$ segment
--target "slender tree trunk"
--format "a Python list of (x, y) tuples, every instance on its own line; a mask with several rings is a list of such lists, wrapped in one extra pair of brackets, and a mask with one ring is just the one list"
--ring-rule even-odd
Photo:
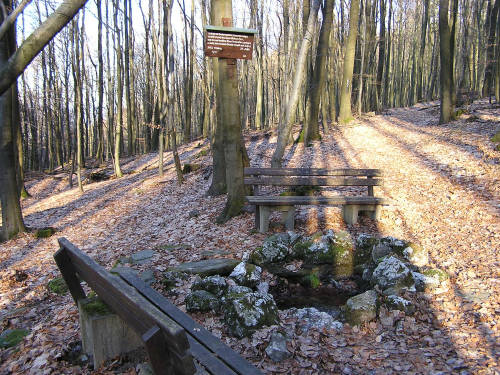
[(116, 38), (116, 63), (117, 85), (117, 121), (115, 127), (115, 131), (114, 168), (117, 179), (123, 176), (120, 165), (120, 159), (122, 135), (122, 115), (123, 111), (122, 100), (123, 91), (122, 76), (122, 57), (119, 22), (118, 19), (119, 5), (118, 1), (114, 0), (114, 20), (116, 36), (113, 37)]
[[(223, 223), (235, 216), (241, 213), (244, 203), (244, 199), (246, 191), (243, 179), (243, 171), (245, 164), (246, 156), (246, 152), (242, 137), (240, 117), (240, 107), (236, 64), (236, 60), (232, 59), (219, 59), (219, 79), (218, 83), (219, 87), (218, 93), (217, 104), (220, 108), (221, 120), (223, 132), (223, 140), (226, 171), (227, 199), (225, 207), (223, 211), (217, 219), (217, 223)], [(216, 25), (233, 26), (232, 0), (212, 0), (212, 5), (214, 12), (214, 18)]]
[(423, 68), (424, 58), (426, 43), (426, 34), (429, 15), (429, 0), (424, 0), (424, 12), (422, 18), (422, 26), (420, 44), (420, 48), (418, 60), (417, 83), (417, 101), (423, 101)]
[(358, 30), (359, 8), (359, 0), (351, 0), (351, 3), (349, 19), (349, 33), (345, 47), (343, 74), (340, 98), (339, 122), (345, 123), (352, 120), (351, 102), (352, 82), (354, 62), (356, 42)]
[[(19, 114), (15, 114), (16, 109), (19, 110), (19, 107), (15, 105), (17, 99), (17, 82), (11, 88), (1, 94), (0, 99), (0, 201), (2, 213), (2, 224), (0, 234), (0, 241), (8, 240), (18, 233), (25, 231), (20, 202), (20, 185), (18, 180), (19, 176), (17, 169), (18, 164), (16, 144), (16, 129), (19, 129), (19, 123), (15, 121), (19, 119)], [(16, 49), (15, 21), (8, 29), (0, 40), (0, 69), (3, 69), (8, 63), (9, 57), (15, 53)], [(11, 3), (7, 0), (2, 0), (2, 5), (9, 7)], [(5, 15), (0, 15), (0, 18), (3, 22)]]
[(306, 146), (310, 141), (320, 139), (319, 126), (318, 124), (320, 100), (324, 90), (327, 72), (327, 60), (330, 38), (331, 26), (333, 22), (333, 11), (335, 0), (326, 0), (325, 6), (322, 8), (323, 18), (319, 38), (312, 78), (309, 88), (309, 96), (310, 104), (307, 108), (306, 125), (304, 137), (304, 142)]
[(319, 0), (313, 0), (312, 8), (310, 12), (306, 30), (299, 53), (296, 65), (296, 70), (294, 78), (293, 85), (287, 104), (284, 121), (280, 126), (279, 131), (277, 145), (272, 157), (271, 165), (276, 168), (281, 167), (282, 161), (287, 142), (290, 137), (298, 102), (300, 91), (300, 87), (303, 81), (306, 70), (307, 59), (309, 48), (312, 42), (315, 27), (317, 20), (317, 15), (320, 4)]
[(446, 123), (454, 119), (455, 101), (454, 72), (454, 55), (455, 29), (458, 0), (454, 0), (454, 5), (452, 11), (452, 24), (450, 28), (449, 13), (449, 0), (440, 0), (439, 13), (440, 50), (440, 55), (441, 71), (440, 76), (441, 100), (440, 123)]
[(103, 99), (104, 85), (103, 72), (102, 29), (102, 19), (101, 0), (96, 0), (97, 11), (98, 15), (98, 83), (98, 96), (97, 123), (98, 143), (96, 155), (97, 160), (99, 164), (103, 162), (104, 137), (103, 130)]
[(383, 84), (383, 77), (385, 61), (386, 41), (385, 31), (386, 13), (386, 0), (380, 0), (380, 29), (379, 52), (378, 58), (377, 77), (377, 99), (377, 110), (380, 110), (382, 106)]
[(500, 0), (495, 0), (494, 6), (492, 7), (488, 4), (489, 15), (487, 13), (489, 30), (488, 31), (488, 40), (486, 56), (486, 66), (485, 70), (483, 92), (483, 96), (490, 96), (490, 102), (491, 100), (491, 96), (493, 93), (494, 84), (495, 58), (495, 37), (497, 26), (497, 19), (500, 7)]

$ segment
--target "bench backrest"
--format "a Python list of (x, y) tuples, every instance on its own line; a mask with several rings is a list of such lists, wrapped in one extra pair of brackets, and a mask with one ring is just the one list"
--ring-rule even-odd
[(190, 351), (186, 331), (158, 309), (132, 287), (118, 277), (108, 272), (65, 238), (58, 239), (61, 248), (54, 256), (56, 262), (75, 302), (86, 297), (85, 293), (80, 283), (80, 279), (84, 280), (95, 293), (142, 338), (155, 374), (192, 374), (196, 371)]
[(245, 168), (244, 173), (245, 177), (244, 182), (247, 185), (265, 185), (288, 186), (377, 186), (382, 184), (382, 180), (374, 177), (382, 176), (381, 170), (377, 169), (330, 169), (308, 168)]

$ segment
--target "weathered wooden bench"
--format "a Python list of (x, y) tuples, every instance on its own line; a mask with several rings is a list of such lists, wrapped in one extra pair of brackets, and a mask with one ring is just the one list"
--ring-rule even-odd
[[(269, 215), (272, 210), (282, 211), (282, 219), (288, 230), (293, 230), (294, 224), (295, 206), (306, 205), (342, 205), (342, 214), (346, 223), (351, 224), (357, 223), (359, 212), (367, 213), (373, 219), (379, 219), (381, 205), (385, 203), (383, 198), (374, 197), (374, 186), (382, 185), (382, 172), (377, 169), (329, 169), (307, 168), (250, 168), (244, 170), (245, 177), (244, 184), (253, 186), (254, 195), (245, 197), (248, 203), (256, 206), (255, 215), (255, 226), (261, 232), (267, 232), (269, 227)], [(258, 195), (260, 186), (286, 186), (290, 187), (307, 186), (367, 186), (367, 195), (350, 196), (342, 195), (332, 197), (318, 196), (278, 196)]]
[(130, 327), (138, 334), (144, 344), (152, 367), (155, 374), (172, 374), (187, 375), (196, 373), (195, 358), (210, 374), (263, 374), (252, 365), (161, 295), (128, 270), (124, 269), (117, 270), (117, 274), (111, 274), (66, 239), (59, 238), (60, 250), (55, 253), (54, 258), (75, 302), (84, 299), (86, 295), (80, 283), (83, 279), (93, 291)]

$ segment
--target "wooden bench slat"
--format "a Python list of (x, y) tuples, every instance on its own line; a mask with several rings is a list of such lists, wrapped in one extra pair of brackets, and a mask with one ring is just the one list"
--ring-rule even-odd
[(384, 175), (380, 169), (334, 169), (312, 168), (266, 168), (248, 167), (244, 169), (244, 175), (265, 176), (361, 176), (376, 177)]
[(350, 178), (328, 177), (317, 177), (311, 176), (307, 177), (273, 176), (261, 176), (259, 177), (248, 177), (244, 178), (244, 184), (249, 185), (266, 185), (289, 186), (378, 186), (382, 185), (382, 180), (377, 178)]
[(215, 354), (211, 352), (205, 347), (197, 341), (192, 336), (188, 336), (188, 340), (190, 344), (191, 352), (196, 359), (208, 370), (213, 374), (222, 375), (236, 375), (241, 373), (235, 372), (229, 368), (226, 364), (213, 355)]
[[(242, 357), (214, 336), (201, 325), (197, 323), (190, 317), (181, 311), (167, 299), (159, 293), (148, 286), (139, 278), (129, 271), (121, 269), (117, 271), (121, 278), (135, 288), (154, 305), (170, 317), (174, 321), (186, 330), (190, 344), (192, 343), (191, 336), (193, 337), (222, 360), (226, 364), (239, 374), (262, 375), (260, 371), (249, 363)], [(200, 348), (199, 354), (207, 355)], [(192, 352), (199, 361), (200, 359), (196, 357), (197, 352)]]
[(166, 316), (133, 288), (118, 277), (110, 274), (101, 266), (94, 261), (66, 239), (61, 237), (58, 241), (62, 249), (64, 249), (76, 271), (99, 296), (110, 306), (112, 310), (135, 329), (141, 336), (156, 324), (160, 327), (174, 350), (179, 353), (185, 352), (189, 347), (185, 331), (176, 323)]
[(355, 196), (351, 197), (347, 196), (330, 197), (300, 196), (245, 196), (246, 200), (251, 204), (262, 205), (285, 206), (298, 205), (344, 205), (346, 204), (363, 205), (384, 204), (386, 201), (382, 198), (366, 196)]

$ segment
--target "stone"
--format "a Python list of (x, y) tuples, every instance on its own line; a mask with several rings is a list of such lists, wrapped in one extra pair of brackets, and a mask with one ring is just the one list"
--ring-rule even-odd
[(281, 233), (273, 235), (264, 240), (263, 245), (254, 250), (250, 256), (249, 261), (257, 265), (261, 265), (285, 261), (285, 260), (289, 255), (290, 251), (289, 249), (292, 243), (290, 234), (291, 232), (296, 241), (295, 235), (292, 231), (287, 233)]
[(287, 343), (288, 339), (286, 335), (280, 332), (273, 332), (270, 340), (268, 345), (265, 350), (266, 353), (272, 361), (277, 362), (281, 362), (291, 357), (291, 353), (287, 350)]
[(414, 285), (414, 281), (410, 270), (403, 262), (393, 255), (391, 255), (382, 259), (373, 272), (371, 280), (373, 285), (377, 285), (383, 290), (390, 288), (401, 289), (405, 287), (410, 287)]
[(130, 256), (130, 263), (137, 264), (145, 264), (151, 261), (154, 256), (158, 254), (156, 251), (152, 250), (144, 250), (139, 252), (138, 252)]
[(24, 337), (30, 334), (30, 331), (25, 329), (7, 329), (0, 334), (0, 348), (8, 348), (13, 347), (17, 345), (22, 341), (23, 341)]
[(104, 362), (119, 355), (136, 349), (143, 346), (142, 340), (133, 329), (130, 328), (119, 316), (115, 314), (101, 301), (96, 296), (78, 300), (79, 318), (83, 351), (90, 356), (92, 356), (95, 369), (99, 368)]
[(430, 268), (424, 270), (420, 272), (412, 272), (412, 275), (415, 281), (415, 286), (417, 291), (421, 292), (428, 291), (434, 291), (439, 288), (443, 288), (447, 289), (447, 283), (449, 279), (449, 275), (444, 271), (440, 269), (434, 268)]
[(278, 310), (276, 304), (273, 298), (270, 294), (252, 293), (248, 293), (238, 297), (227, 300), (224, 306), (224, 321), (230, 332), (236, 337), (241, 338), (250, 336), (258, 329), (264, 326), (269, 326), (279, 323)]
[(63, 278), (59, 276), (59, 278), (52, 279), (52, 280), (48, 282), (47, 287), (50, 291), (56, 294), (61, 295), (65, 295), (68, 291), (68, 287)]
[(412, 302), (405, 299), (399, 296), (395, 295), (388, 295), (385, 301), (385, 304), (389, 310), (397, 310), (405, 312), (408, 315), (413, 315), (415, 312), (415, 306)]
[(388, 255), (392, 253), (392, 249), (388, 244), (384, 243), (379, 243), (375, 245), (374, 245), (372, 249), (372, 258), (373, 262), (376, 262)]
[(379, 243), (379, 239), (376, 237), (369, 234), (360, 234), (356, 239), (356, 244), (354, 254), (354, 266), (369, 263), (372, 259), (372, 253), (373, 247)]
[(250, 288), (244, 286), (236, 285), (229, 285), (226, 292), (222, 298), (223, 303), (225, 303), (234, 299), (237, 298), (241, 297), (246, 294), (251, 293), (254, 291)]
[(154, 375), (154, 373), (152, 369), (150, 364), (147, 362), (139, 364), (136, 367), (136, 371), (137, 375)]
[(139, 274), (140, 279), (142, 279), (146, 284), (150, 285), (156, 281), (153, 270), (146, 270)]
[(368, 291), (350, 298), (348, 300), (346, 304), (345, 313), (345, 317), (347, 322), (352, 325), (359, 325), (363, 323), (368, 322), (376, 318), (377, 314), (377, 293), (373, 290), (368, 290)]
[(221, 258), (216, 259), (211, 259), (194, 262), (184, 263), (170, 269), (168, 271), (174, 271), (200, 275), (202, 277), (215, 275), (228, 276), (240, 261), (235, 259)]
[(319, 331), (325, 330), (333, 330), (340, 331), (343, 327), (343, 323), (336, 321), (334, 317), (327, 313), (312, 307), (298, 309), (294, 308), (288, 310), (287, 315), (288, 318), (297, 318), (297, 327), (304, 333), (308, 332), (311, 329), (315, 329)]
[(199, 216), (200, 215), (200, 211), (195, 209), (196, 210), (191, 210), (188, 215), (188, 218), (195, 218)]
[(256, 288), (258, 292), (260, 292), (262, 294), (267, 294), (269, 291), (269, 283), (267, 282), (260, 282), (257, 286)]
[(227, 290), (228, 286), (225, 278), (218, 275), (210, 276), (203, 278), (199, 278), (195, 280), (191, 288), (192, 291), (200, 290), (204, 290), (211, 293), (217, 297), (221, 297)]
[(183, 272), (173, 271), (168, 271), (164, 273), (163, 274), (163, 278), (162, 282), (165, 287), (165, 288), (169, 289), (178, 286), (182, 283), (183, 280), (187, 280), (188, 278), (188, 274)]
[(353, 274), (354, 261), (353, 257), (354, 251), (353, 241), (349, 233), (345, 231), (339, 231), (332, 236), (329, 232), (326, 237), (330, 242), (330, 250), (333, 255), (334, 276), (338, 279), (351, 277)]
[(50, 237), (56, 232), (55, 228), (51, 227), (46, 227), (44, 228), (38, 229), (35, 233), (35, 238), (39, 239), (42, 238), (48, 238)]
[(417, 267), (423, 267), (427, 265), (429, 261), (429, 256), (428, 251), (418, 244), (410, 243), (402, 252), (404, 258), (411, 264)]
[(197, 290), (188, 294), (185, 298), (186, 310), (190, 312), (198, 312), (219, 311), (220, 307), (220, 300), (216, 296), (209, 292), (204, 290)]
[(380, 239), (380, 243), (384, 244), (390, 247), (395, 254), (402, 255), (402, 251), (408, 246), (407, 242), (404, 241), (391, 236), (385, 236), (387, 237), (383, 237)]
[(238, 284), (252, 288), (256, 287), (260, 281), (262, 273), (262, 268), (253, 264), (245, 262), (241, 262), (235, 267), (229, 277), (235, 280)]

